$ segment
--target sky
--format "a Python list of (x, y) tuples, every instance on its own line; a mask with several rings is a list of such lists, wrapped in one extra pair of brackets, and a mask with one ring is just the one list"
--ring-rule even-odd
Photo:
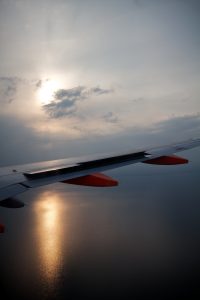
[(0, 0), (0, 138), (1, 142), (0, 153), (0, 166), (4, 165), (60, 158), (99, 152), (119, 151), (167, 143), (200, 136), (200, 103), (199, 99), (200, 89), (200, 2), (196, 0), (123, 0), (87, 0), (83, 1), (75, 0), (34, 0)]
[[(200, 136), (200, 0), (22, 0), (0, 0), (0, 166), (32, 162), (105, 152), (120, 152), (166, 144)], [(15, 292), (15, 288), (33, 292), (41, 294), (51, 288), (51, 280), (59, 292), (64, 290), (68, 296), (71, 288), (76, 292), (89, 286), (88, 291), (95, 287), (95, 279), (99, 279), (99, 291), (104, 291), (105, 285), (109, 290), (111, 282), (115, 288), (123, 288), (134, 274), (144, 274), (159, 282), (159, 276), (163, 274), (164, 292), (171, 283), (181, 282), (181, 292), (190, 291), (189, 284), (193, 287), (199, 276), (199, 171), (200, 164), (198, 147), (182, 154), (192, 162), (188, 165), (170, 167), (139, 164), (107, 172), (121, 183), (119, 188), (106, 190), (58, 184), (21, 194), (20, 198), (27, 205), (20, 211), (2, 210), (1, 223), (6, 224), (7, 233), (0, 242), (2, 283), (6, 282), (8, 292)], [(165, 276), (169, 270), (171, 281)], [(46, 277), (47, 286), (41, 280)]]

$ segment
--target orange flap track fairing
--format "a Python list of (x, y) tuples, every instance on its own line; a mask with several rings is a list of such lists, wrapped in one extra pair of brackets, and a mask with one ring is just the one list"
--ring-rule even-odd
[(0, 224), (0, 233), (4, 233), (5, 231), (5, 226), (2, 224)]
[(149, 164), (164, 165), (173, 165), (184, 164), (188, 163), (188, 160), (184, 158), (174, 155), (170, 155), (172, 156), (163, 156), (156, 158), (147, 160), (142, 163), (146, 163)]
[(116, 186), (118, 185), (118, 181), (108, 176), (101, 173), (96, 173), (94, 174), (88, 175), (70, 179), (69, 180), (61, 181), (64, 183), (78, 185), (86, 186), (101, 187), (111, 187)]

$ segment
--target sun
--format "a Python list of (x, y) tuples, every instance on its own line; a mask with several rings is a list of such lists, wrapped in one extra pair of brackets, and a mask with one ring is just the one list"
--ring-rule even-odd
[(52, 101), (54, 97), (54, 93), (60, 88), (60, 85), (58, 81), (49, 79), (45, 79), (47, 80), (42, 81), (41, 85), (38, 91), (38, 98), (41, 104), (44, 105), (48, 104)]

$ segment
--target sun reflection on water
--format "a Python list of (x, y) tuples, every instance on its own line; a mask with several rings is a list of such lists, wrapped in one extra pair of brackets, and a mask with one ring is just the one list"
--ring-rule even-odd
[(39, 199), (35, 203), (35, 209), (37, 221), (37, 241), (39, 252), (41, 272), (46, 282), (51, 285), (56, 279), (58, 275), (60, 269), (62, 265), (62, 253), (63, 249), (62, 240), (62, 223), (61, 221), (64, 208), (61, 199), (60, 195), (51, 191), (52, 192), (45, 192), (41, 194)]

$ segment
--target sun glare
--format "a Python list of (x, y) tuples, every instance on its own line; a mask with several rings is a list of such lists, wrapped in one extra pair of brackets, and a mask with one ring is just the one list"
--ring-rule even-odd
[(53, 99), (54, 94), (60, 87), (58, 82), (54, 80), (50, 80), (50, 79), (43, 82), (42, 82), (41, 86), (38, 91), (38, 97), (41, 104), (46, 104), (50, 103)]

